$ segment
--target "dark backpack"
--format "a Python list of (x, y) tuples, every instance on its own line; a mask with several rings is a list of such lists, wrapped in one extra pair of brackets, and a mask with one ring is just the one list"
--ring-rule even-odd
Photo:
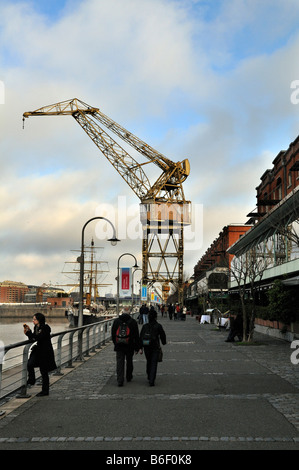
[(155, 341), (157, 337), (156, 330), (156, 328), (148, 323), (147, 323), (144, 329), (142, 336), (142, 345), (144, 346), (148, 346), (152, 345)]
[(128, 325), (124, 322), (122, 322), (117, 329), (116, 334), (116, 343), (119, 344), (127, 344), (129, 343), (130, 329)]

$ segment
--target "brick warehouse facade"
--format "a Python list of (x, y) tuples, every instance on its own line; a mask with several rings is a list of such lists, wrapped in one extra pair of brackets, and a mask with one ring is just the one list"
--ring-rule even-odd
[(259, 220), (267, 214), (283, 199), (290, 194), (299, 185), (299, 136), (290, 144), (289, 149), (280, 151), (273, 161), (273, 165), (272, 169), (267, 169), (261, 177), (261, 183), (256, 188), (257, 205), (256, 210), (246, 215), (250, 218), (249, 223), (253, 223)]
[(185, 288), (185, 302), (188, 307), (194, 314), (198, 314), (199, 308), (198, 299), (203, 295), (211, 299), (217, 297), (226, 297), (228, 292), (228, 277), (229, 267), (233, 256), (227, 252), (228, 248), (233, 244), (249, 230), (251, 226), (239, 224), (232, 224), (224, 227), (212, 244), (194, 267), (194, 273), (192, 282), (186, 283)]
[(203, 273), (214, 266), (226, 264), (225, 265), (230, 267), (230, 263), (233, 256), (227, 253), (228, 248), (234, 244), (238, 239), (250, 229), (249, 225), (234, 224), (230, 224), (232, 225), (225, 226), (202, 257), (194, 267), (194, 278), (196, 279), (200, 278)]
[[(249, 263), (252, 255), (252, 263), (258, 256), (265, 267), (263, 273), (254, 281), (256, 290), (254, 296), (260, 317), (256, 317), (256, 327), (262, 328), (264, 323), (270, 326), (271, 334), (274, 329), (278, 329), (279, 337), (290, 340), (299, 333), (299, 183), (299, 135), (289, 146), (287, 150), (281, 150), (272, 161), (273, 166), (265, 171), (260, 178), (260, 182), (256, 188), (256, 208), (248, 214), (247, 227), (242, 235), (227, 243), (226, 253), (224, 253), (226, 244), (222, 232), (194, 267), (194, 274), (186, 287), (186, 303), (194, 313), (198, 311), (203, 297), (211, 302), (212, 306), (219, 304), (227, 299), (230, 309), (238, 300), (238, 284), (231, 275), (228, 280), (228, 289), (225, 289), (226, 278), (229, 273), (228, 267), (234, 255), (240, 264), (242, 259)], [(267, 293), (278, 280), (281, 284), (281, 289), (288, 293), (288, 304), (284, 313), (280, 313), (275, 321), (272, 317), (272, 313), (268, 310), (269, 298)], [(247, 277), (245, 284), (247, 304), (251, 300), (250, 285)], [(221, 283), (216, 283), (216, 272)], [(221, 294), (217, 295), (217, 287)], [(229, 296), (224, 296), (226, 290)]]
[(25, 295), (28, 291), (28, 286), (22, 283), (23, 282), (17, 282), (11, 281), (5, 280), (7, 281), (0, 282), (0, 303), (14, 303), (23, 302), (24, 300)]

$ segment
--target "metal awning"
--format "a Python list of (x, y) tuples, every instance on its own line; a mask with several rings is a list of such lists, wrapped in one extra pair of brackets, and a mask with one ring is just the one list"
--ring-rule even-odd
[(283, 284), (288, 286), (289, 285), (299, 285), (299, 275), (293, 277), (282, 281)]
[(236, 242), (227, 250), (228, 253), (239, 256), (246, 252), (263, 241), (266, 240), (276, 232), (282, 224), (285, 226), (291, 223), (299, 217), (299, 186), (298, 186), (276, 206), (270, 211), (256, 224), (250, 229)]

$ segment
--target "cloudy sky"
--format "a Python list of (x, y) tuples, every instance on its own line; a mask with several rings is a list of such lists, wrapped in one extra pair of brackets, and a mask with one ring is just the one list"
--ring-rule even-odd
[[(75, 255), (70, 251), (79, 248), (82, 225), (93, 216), (108, 216), (116, 223), (122, 242), (115, 248), (103, 239), (103, 226), (90, 224), (85, 233), (86, 241), (94, 235), (96, 244), (104, 246), (102, 259), (108, 260), (111, 272), (104, 282), (114, 282), (118, 257), (125, 252), (134, 253), (141, 264), (141, 241), (124, 229), (123, 220), (131, 227), (137, 224), (139, 200), (72, 117), (30, 117), (22, 130), (22, 114), (46, 105), (76, 97), (95, 107), (174, 161), (189, 159), (192, 173), (184, 184), (185, 195), (192, 203), (194, 218), (185, 252), (185, 273), (191, 276), (194, 266), (226, 224), (247, 222), (246, 214), (255, 208), (256, 187), (261, 176), (281, 149), (286, 149), (299, 133), (299, 105), (292, 99), (292, 83), (299, 78), (299, 2), (294, 0), (0, 0), (0, 147), (1, 163), (0, 208), (0, 280), (12, 280), (32, 284), (68, 282), (61, 273), (65, 262)], [(113, 285), (104, 290), (115, 292)]]

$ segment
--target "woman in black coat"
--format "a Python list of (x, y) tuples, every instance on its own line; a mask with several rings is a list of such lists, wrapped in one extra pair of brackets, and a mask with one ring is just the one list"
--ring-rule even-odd
[(34, 328), (33, 333), (28, 325), (24, 324), (24, 332), (27, 337), (28, 335), (29, 340), (33, 342), (37, 342), (37, 344), (33, 346), (28, 362), (27, 368), (28, 372), (28, 384), (33, 385), (35, 384), (35, 373), (34, 368), (39, 366), (42, 378), (42, 391), (36, 396), (42, 396), (49, 395), (49, 378), (48, 373), (57, 368), (55, 361), (54, 353), (50, 337), (51, 329), (45, 322), (45, 316), (41, 313), (36, 313), (33, 317)]

